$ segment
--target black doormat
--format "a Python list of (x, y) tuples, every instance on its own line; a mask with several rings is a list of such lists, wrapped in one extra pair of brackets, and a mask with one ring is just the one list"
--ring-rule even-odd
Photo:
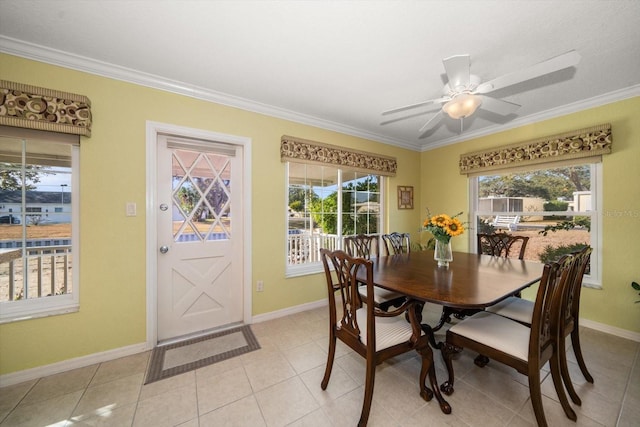
[(240, 355), (259, 349), (260, 346), (252, 332), (249, 325), (239, 327), (167, 345), (154, 348), (145, 382), (147, 384), (190, 371)]

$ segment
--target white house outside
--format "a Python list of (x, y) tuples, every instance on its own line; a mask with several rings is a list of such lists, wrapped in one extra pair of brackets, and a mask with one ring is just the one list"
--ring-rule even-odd
[(26, 199), (23, 212), (21, 191), (0, 190), (0, 222), (7, 223), (33, 225), (48, 223), (71, 223), (71, 193), (62, 191), (53, 192), (47, 191), (26, 191)]
[[(544, 211), (544, 199), (537, 197), (516, 197), (490, 196), (488, 197), (478, 198), (478, 210), (485, 212), (540, 212)], [(539, 221), (544, 218), (541, 216), (527, 216), (526, 221)]]

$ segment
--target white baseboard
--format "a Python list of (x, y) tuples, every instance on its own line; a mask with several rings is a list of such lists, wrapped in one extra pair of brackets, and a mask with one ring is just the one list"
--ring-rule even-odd
[[(129, 346), (97, 353), (52, 364), (0, 376), (0, 387), (4, 387), (70, 370), (92, 365), (150, 350), (152, 349), (146, 342)], [(254, 316), (251, 322), (258, 323), (326, 306), (329, 301), (321, 300)], [(619, 328), (586, 319), (580, 318), (581, 326), (637, 342), (640, 342), (640, 333)]]
[(586, 319), (580, 318), (579, 321), (580, 326), (581, 326), (599, 331), (623, 338), (625, 338), (636, 342), (640, 342), (640, 333), (627, 330), (597, 322)]
[[(258, 323), (278, 318), (316, 308), (327, 306), (328, 302), (326, 299), (321, 300), (267, 313), (255, 316), (252, 319), (252, 323)], [(592, 329), (637, 342), (640, 342), (640, 333), (631, 331), (601, 323), (586, 319), (580, 318), (579, 322), (581, 326)]]
[[(321, 300), (283, 309), (253, 316), (252, 323), (259, 323), (275, 319), (315, 308), (326, 307), (328, 302), (325, 298)], [(599, 323), (592, 320), (580, 318), (580, 326), (613, 335), (621, 338), (625, 338), (636, 342), (640, 342), (640, 332), (635, 332), (613, 326), (607, 325), (603, 323)]]
[(142, 343), (132, 345), (76, 358), (66, 360), (52, 364), (7, 374), (0, 376), (0, 387), (8, 386), (71, 370), (88, 366), (151, 350), (146, 343)]
[(317, 301), (287, 308), (271, 312), (258, 315), (252, 317), (252, 323), (260, 323), (266, 321), (275, 319), (289, 315), (313, 309), (324, 307), (328, 305), (328, 299), (325, 298)]

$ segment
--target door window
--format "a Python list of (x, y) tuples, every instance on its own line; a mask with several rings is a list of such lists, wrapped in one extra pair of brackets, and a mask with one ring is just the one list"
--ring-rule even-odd
[(230, 201), (231, 187), (231, 162), (228, 156), (211, 153), (177, 149), (172, 153), (172, 170), (173, 232), (175, 241), (214, 240), (229, 239), (231, 235), (231, 205)]

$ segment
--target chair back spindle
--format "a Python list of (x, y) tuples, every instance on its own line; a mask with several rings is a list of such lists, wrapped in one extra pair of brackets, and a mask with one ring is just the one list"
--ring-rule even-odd
[(344, 244), (346, 253), (353, 257), (358, 257), (370, 259), (378, 254), (378, 245), (379, 241), (377, 235), (373, 235), (359, 234), (360, 235), (349, 236), (344, 238)]
[(477, 241), (478, 253), (495, 256), (508, 257), (512, 257), (516, 256), (520, 260), (524, 259), (525, 252), (529, 237), (525, 236), (512, 235), (505, 233), (485, 234), (479, 233), (477, 236)]
[[(362, 258), (353, 258), (343, 251), (339, 251), (331, 252), (325, 249), (321, 249), (321, 255), (323, 262), (325, 274), (327, 278), (330, 307), (330, 317), (334, 317), (335, 323), (345, 332), (349, 333), (356, 340), (360, 340), (360, 328), (357, 320), (356, 311), (362, 307), (362, 303), (358, 288), (360, 285), (356, 278), (357, 274), (359, 268), (363, 267), (367, 269), (371, 269), (371, 262)], [(338, 322), (336, 308), (336, 290), (338, 291), (342, 312), (341, 318)], [(336, 275), (337, 282), (333, 282), (329, 262), (330, 262)], [(375, 333), (375, 330), (370, 331)]]
[(564, 295), (565, 300), (563, 304), (564, 320), (565, 328), (572, 328), (574, 323), (579, 315), (579, 308), (581, 291), (583, 278), (589, 265), (592, 251), (591, 247), (588, 246), (576, 254), (577, 259), (575, 269), (571, 279), (571, 285), (567, 289), (565, 296)]
[(550, 359), (553, 349), (553, 343), (559, 332), (562, 299), (562, 295), (570, 284), (576, 260), (572, 255), (565, 255), (556, 263), (546, 264), (534, 304), (529, 347), (529, 361), (540, 360), (545, 361)]
[(401, 254), (410, 252), (410, 235), (407, 233), (403, 233), (393, 232), (391, 233), (382, 235), (382, 237), (387, 255)]
[[(358, 235), (345, 237), (344, 241), (345, 251), (349, 256), (363, 258), (368, 260), (378, 256), (379, 252), (379, 240), (377, 235), (370, 235), (360, 234)], [(361, 283), (360, 293), (361, 299), (365, 302), (373, 303), (377, 307), (386, 311), (392, 306), (399, 307), (405, 300), (404, 295), (377, 287), (371, 287), (372, 291), (370, 292), (368, 287)], [(368, 298), (373, 295), (373, 299)]]

